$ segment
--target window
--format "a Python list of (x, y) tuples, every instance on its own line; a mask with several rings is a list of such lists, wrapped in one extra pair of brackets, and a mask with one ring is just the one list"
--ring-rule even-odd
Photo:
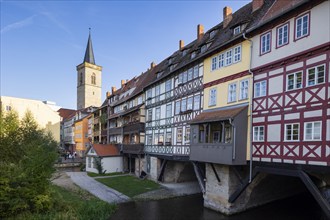
[(207, 49), (207, 45), (203, 45), (201, 48), (201, 53), (204, 53)]
[(239, 98), (240, 100), (247, 99), (248, 97), (248, 85), (249, 81), (247, 79), (245, 80), (240, 81), (240, 91)]
[(186, 99), (182, 99), (181, 102), (181, 112), (185, 112), (187, 109), (187, 100)]
[[(142, 96), (138, 97), (137, 103), (138, 105), (142, 104)], [(133, 101), (132, 104), (133, 106)]]
[(175, 106), (175, 113), (176, 115), (180, 114), (180, 101), (176, 101)]
[(94, 72), (91, 77), (91, 84), (95, 85), (96, 83), (96, 76)]
[(214, 30), (210, 32), (210, 38), (213, 38), (215, 36), (216, 32), (216, 30)]
[(298, 72), (296, 73), (288, 74), (287, 77), (287, 90), (291, 90), (295, 89), (302, 88), (302, 72)]
[(165, 145), (171, 145), (172, 143), (172, 133), (167, 131), (166, 133), (165, 140)]
[(220, 131), (214, 131), (213, 134), (213, 143), (219, 143), (220, 141)]
[(308, 78), (307, 85), (310, 86), (320, 84), (325, 82), (325, 71), (324, 73), (325, 68), (324, 65), (323, 65), (308, 69)]
[(147, 117), (147, 121), (152, 121), (152, 109), (148, 109)]
[(88, 168), (91, 168), (91, 159), (93, 158), (89, 157), (88, 158)]
[(185, 136), (185, 143), (188, 144), (190, 143), (190, 127), (186, 127), (185, 132), (186, 133)]
[(266, 33), (262, 35), (261, 36), (261, 44), (260, 53), (261, 55), (266, 53), (270, 52), (271, 48), (271, 32), (267, 32), (269, 33)]
[(187, 71), (186, 71), (182, 73), (183, 81), (183, 83), (186, 83), (187, 81)]
[(195, 51), (191, 53), (191, 59), (194, 59), (196, 56), (196, 52)]
[(289, 40), (289, 34), (288, 29), (289, 25), (288, 23), (286, 24), (281, 26), (277, 28), (277, 47), (280, 47), (284, 45), (288, 44)]
[(159, 145), (163, 145), (164, 143), (164, 134), (163, 133), (159, 133), (158, 144)]
[(167, 92), (171, 90), (171, 80), (167, 80), (169, 81), (166, 81), (165, 86), (165, 92)]
[(306, 36), (309, 35), (309, 14), (305, 14), (305, 15), (298, 17), (295, 21), (295, 38), (296, 40)]
[(263, 96), (267, 95), (266, 94), (266, 80), (263, 81), (259, 82), (258, 82), (254, 84), (255, 89), (254, 92), (254, 96), (255, 98)]
[(192, 96), (188, 98), (187, 101), (187, 110), (192, 110), (193, 108), (193, 97)]
[(80, 76), (79, 82), (81, 86), (82, 85), (83, 79), (83, 73), (81, 71)]
[(228, 50), (226, 53), (226, 66), (233, 64), (232, 63), (232, 50)]
[(199, 75), (199, 69), (198, 65), (194, 67), (193, 72), (193, 78), (197, 78)]
[(236, 35), (240, 33), (241, 31), (241, 30), (240, 26), (238, 26), (234, 28), (234, 35)]
[(299, 124), (295, 123), (296, 124), (286, 124), (285, 127), (285, 140), (288, 141), (298, 141), (299, 139)]
[(178, 84), (182, 84), (183, 78), (182, 79), (182, 74), (183, 73), (179, 74), (178, 79)]
[(236, 83), (232, 83), (234, 84), (230, 84), (228, 88), (228, 102), (235, 102), (236, 100)]
[(160, 107), (157, 107), (155, 113), (155, 120), (159, 120), (160, 118), (160, 109), (161, 111)]
[(147, 90), (147, 99), (151, 99), (152, 95), (152, 89), (148, 89), (150, 90)]
[(225, 66), (225, 54), (223, 53), (219, 55), (219, 68), (221, 68)]
[(215, 106), (216, 104), (216, 97), (217, 89), (215, 88), (211, 89), (210, 88), (209, 95), (209, 106)]
[(147, 135), (147, 145), (152, 145), (152, 135)]
[(229, 143), (231, 142), (232, 132), (232, 126), (230, 124), (226, 123), (225, 126), (225, 143)]
[(160, 85), (157, 85), (155, 88), (155, 94), (157, 97), (160, 93)]
[(6, 106), (6, 111), (11, 111), (12, 107), (11, 109), (11, 106)]
[(211, 71), (216, 70), (217, 66), (217, 57), (214, 57), (212, 58)]
[(172, 114), (172, 104), (168, 104), (167, 106), (166, 104), (166, 118), (170, 118)]
[(304, 125), (304, 140), (321, 140), (321, 122), (306, 122)]
[(196, 110), (199, 110), (200, 108), (200, 95), (196, 95), (198, 96), (194, 96), (194, 108), (192, 109)]
[(253, 141), (264, 141), (264, 126), (256, 126), (254, 127), (253, 128)]
[(193, 78), (193, 68), (190, 68), (188, 71), (188, 81), (192, 80)]
[(177, 128), (177, 142), (181, 143), (182, 141), (182, 128)]
[(234, 48), (234, 63), (241, 61), (241, 46), (238, 46)]

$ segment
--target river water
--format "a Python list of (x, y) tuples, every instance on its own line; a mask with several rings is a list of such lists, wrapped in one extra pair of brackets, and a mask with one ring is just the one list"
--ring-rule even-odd
[(219, 213), (203, 207), (203, 199), (201, 194), (199, 194), (171, 199), (160, 200), (156, 201), (132, 202), (120, 204), (118, 209), (111, 219), (112, 220), (211, 220), (215, 219), (220, 220), (326, 220), (314, 198), (308, 193), (304, 193), (304, 194), (283, 200), (274, 202), (233, 216), (226, 216)]

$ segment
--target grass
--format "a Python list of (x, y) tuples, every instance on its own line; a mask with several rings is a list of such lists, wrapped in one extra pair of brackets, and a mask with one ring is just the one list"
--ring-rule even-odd
[(47, 219), (54, 220), (66, 220), (77, 219), (81, 220), (98, 219), (109, 219), (116, 209), (116, 205), (111, 205), (95, 197), (87, 192), (83, 190), (73, 191), (69, 191), (63, 188), (53, 185), (52, 184), (53, 197), (54, 205), (52, 209), (44, 213), (34, 213), (26, 212), (14, 217), (8, 219), (41, 220)]
[(104, 174), (100, 174), (89, 172), (87, 172), (87, 175), (91, 177), (107, 176), (111, 176), (120, 175), (125, 174), (121, 172), (108, 173)]
[(145, 179), (143, 180), (133, 176), (119, 176), (117, 177), (102, 178), (96, 179), (96, 180), (126, 195), (131, 198), (137, 195), (160, 188), (159, 184), (156, 183), (150, 180)]

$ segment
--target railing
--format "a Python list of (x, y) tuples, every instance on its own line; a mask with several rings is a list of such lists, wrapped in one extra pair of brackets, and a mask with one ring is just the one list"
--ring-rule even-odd
[(135, 132), (139, 133), (140, 132), (144, 132), (145, 130), (145, 124), (140, 122), (139, 122), (135, 123), (129, 124), (124, 125), (123, 132), (126, 133), (130, 133)]
[(117, 127), (113, 128), (109, 128), (109, 135), (121, 134), (122, 132), (122, 127)]
[(136, 154), (143, 154), (144, 152), (144, 144), (140, 143), (141, 144), (123, 144), (123, 149), (122, 147), (123, 153)]
[(107, 130), (102, 130), (101, 132), (101, 136), (107, 136)]
[(190, 146), (188, 145), (174, 145), (176, 146), (171, 145), (167, 146), (161, 145), (146, 145), (145, 148), (145, 152), (147, 153), (164, 155), (173, 156), (189, 156), (190, 152)]

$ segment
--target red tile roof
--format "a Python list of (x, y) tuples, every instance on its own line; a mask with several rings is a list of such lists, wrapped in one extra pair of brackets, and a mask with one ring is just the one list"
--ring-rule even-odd
[(120, 155), (119, 151), (116, 147), (115, 145), (107, 144), (93, 144), (92, 146), (93, 148), (96, 152), (98, 156), (103, 157), (114, 156), (118, 156)]
[(59, 112), (59, 115), (64, 119), (70, 118), (68, 117), (77, 111), (73, 109), (60, 108), (57, 112)]

